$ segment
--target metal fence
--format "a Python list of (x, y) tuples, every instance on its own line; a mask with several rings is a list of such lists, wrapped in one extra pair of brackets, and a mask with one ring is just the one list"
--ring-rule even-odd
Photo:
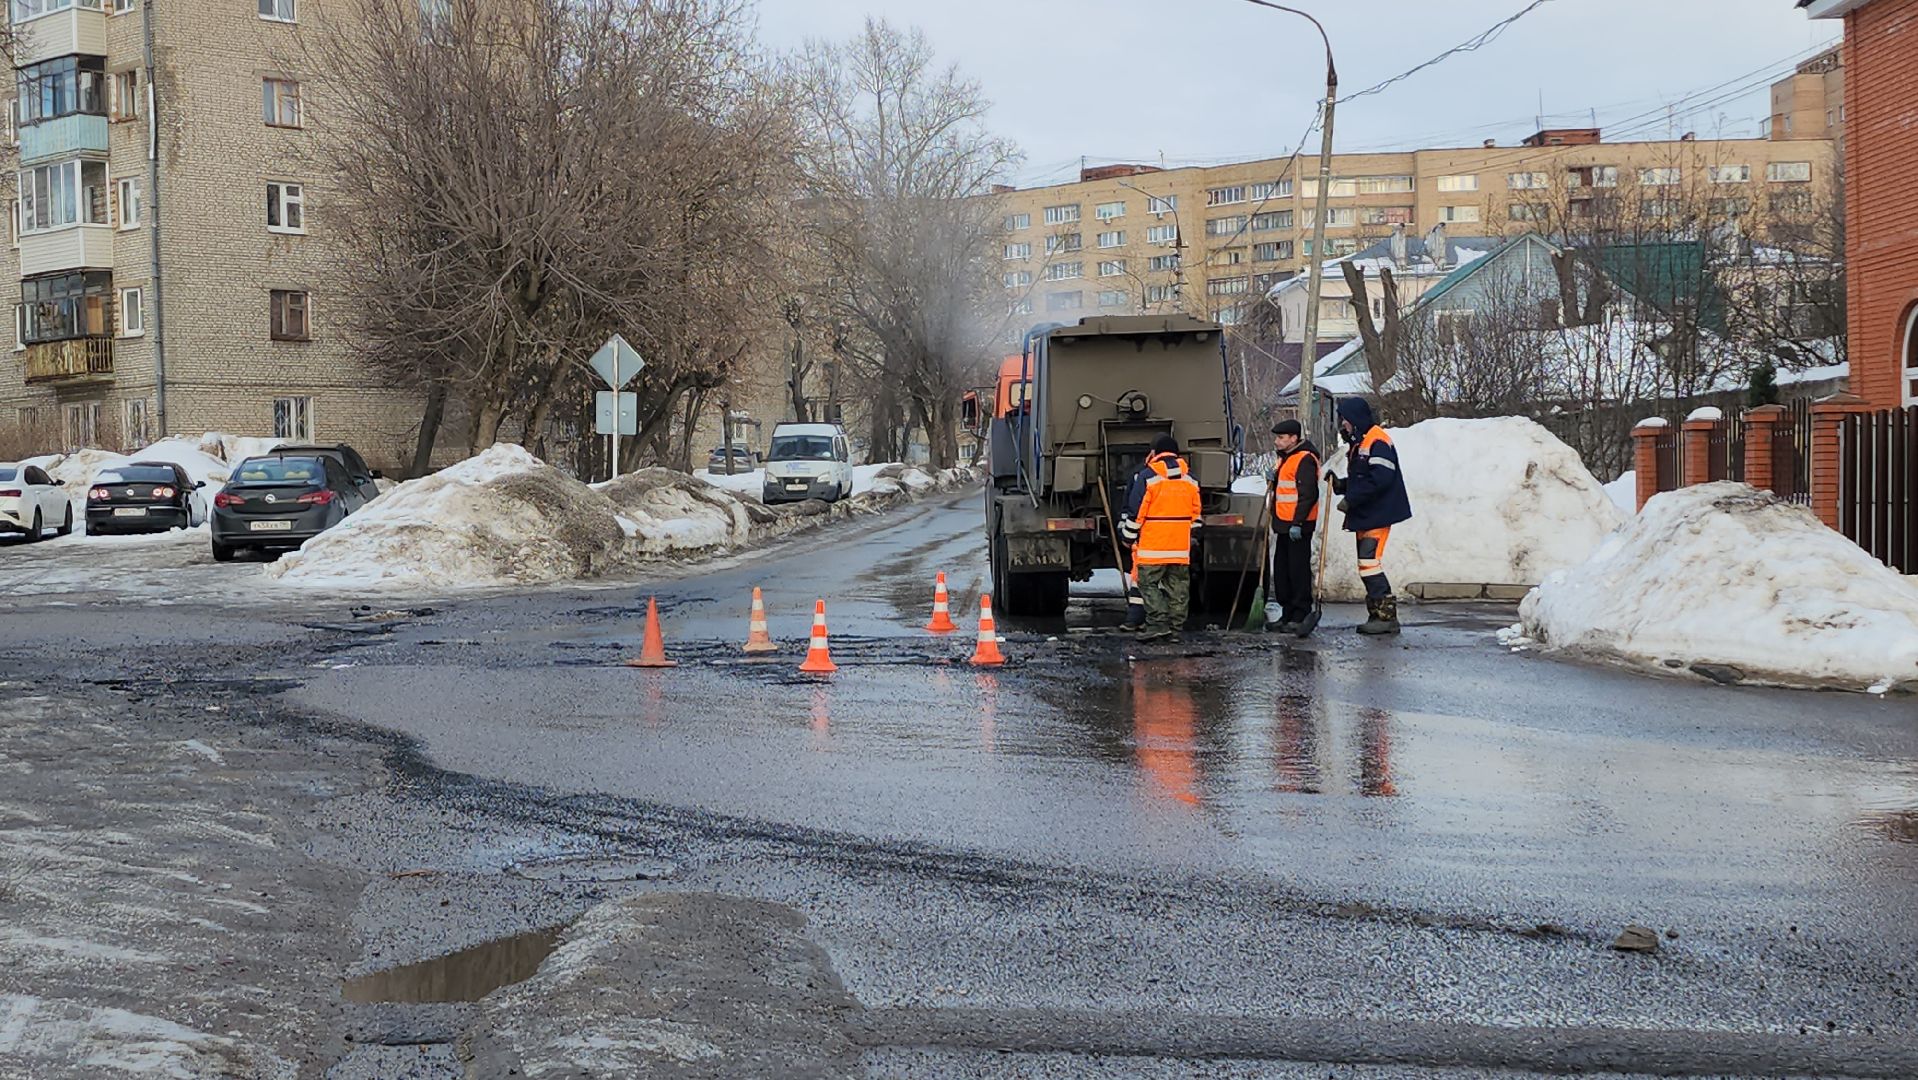
[(1918, 571), (1918, 499), (1911, 488), (1918, 479), (1918, 406), (1903, 409), (1847, 416), (1840, 430), (1839, 465), (1839, 519), (1841, 531), (1868, 552), (1907, 575)]

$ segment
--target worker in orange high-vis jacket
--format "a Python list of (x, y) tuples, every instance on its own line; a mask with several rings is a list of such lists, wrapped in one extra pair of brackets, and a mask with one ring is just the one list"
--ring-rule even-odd
[(1360, 397), (1348, 397), (1338, 400), (1339, 433), (1349, 446), (1347, 477), (1333, 479), (1334, 491), (1343, 497), (1339, 504), (1345, 529), (1356, 534), (1358, 571), (1366, 591), (1368, 620), (1356, 629), (1367, 636), (1399, 633), (1396, 600), (1383, 565), (1391, 527), (1411, 518), (1412, 514), (1396, 449), (1387, 433), (1376, 422), (1371, 405)]
[(1134, 560), (1146, 609), (1145, 640), (1173, 637), (1183, 626), (1189, 609), (1192, 530), (1202, 517), (1201, 492), (1171, 435), (1163, 433), (1154, 440), (1151, 455), (1132, 481), (1120, 527), (1121, 536), (1134, 546)]
[(1298, 420), (1286, 419), (1272, 427), (1276, 463), (1269, 479), (1273, 514), (1270, 572), (1265, 613), (1267, 631), (1298, 634), (1314, 606), (1311, 551), (1320, 508), (1318, 473), (1320, 461), (1317, 449), (1305, 438)]

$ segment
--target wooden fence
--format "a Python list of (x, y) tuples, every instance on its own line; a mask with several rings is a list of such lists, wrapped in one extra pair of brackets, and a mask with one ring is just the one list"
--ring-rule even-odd
[(1840, 429), (1838, 513), (1840, 531), (1876, 557), (1906, 574), (1918, 573), (1918, 501), (1912, 489), (1918, 478), (1918, 406), (1896, 410), (1856, 413), (1845, 418)]

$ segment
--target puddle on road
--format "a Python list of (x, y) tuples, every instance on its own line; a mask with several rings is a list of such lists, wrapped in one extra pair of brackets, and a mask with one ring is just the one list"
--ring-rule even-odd
[(1918, 844), (1918, 810), (1888, 810), (1870, 814), (1859, 820), (1858, 824), (1876, 833), (1883, 838), (1897, 843)]
[(382, 970), (346, 980), (341, 987), (344, 1000), (353, 1003), (433, 1003), (477, 1001), (494, 990), (529, 978), (556, 948), (565, 927), (557, 926), (498, 939), (423, 961)]

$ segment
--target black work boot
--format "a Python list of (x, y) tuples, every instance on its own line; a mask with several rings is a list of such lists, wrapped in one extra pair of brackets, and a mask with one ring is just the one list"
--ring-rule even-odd
[(1356, 628), (1360, 634), (1373, 636), (1398, 634), (1400, 630), (1396, 608), (1396, 597), (1390, 594), (1373, 600), (1368, 600), (1368, 620)]

